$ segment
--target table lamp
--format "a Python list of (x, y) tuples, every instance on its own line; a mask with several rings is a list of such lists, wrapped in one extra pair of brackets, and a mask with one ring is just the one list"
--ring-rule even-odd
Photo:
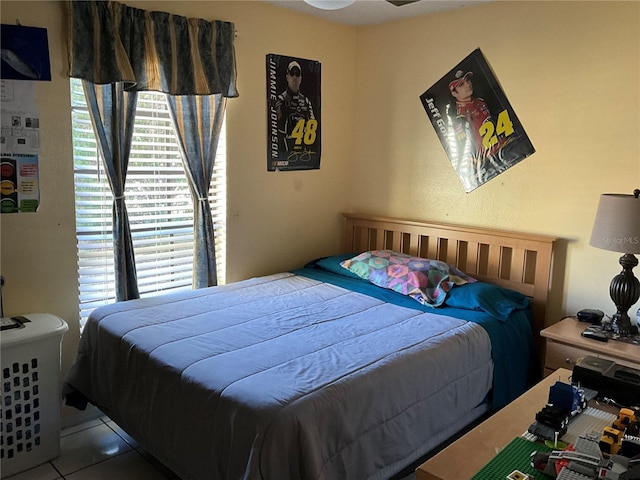
[(612, 316), (611, 330), (621, 336), (634, 335), (638, 333), (636, 325), (631, 325), (628, 313), (629, 308), (637, 302), (640, 297), (640, 283), (631, 270), (638, 265), (638, 260), (634, 254), (640, 253), (640, 189), (635, 189), (633, 195), (615, 194), (601, 194), (590, 241), (590, 245), (603, 249), (623, 253), (619, 261), (623, 268), (621, 273), (613, 278), (610, 285), (610, 296), (618, 311)]

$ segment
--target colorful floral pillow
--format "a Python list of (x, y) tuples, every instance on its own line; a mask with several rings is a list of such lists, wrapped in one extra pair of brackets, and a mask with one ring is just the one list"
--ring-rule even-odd
[(388, 250), (375, 250), (365, 252), (343, 262), (339, 265), (362, 278), (368, 280), (374, 284), (411, 297), (424, 305), (437, 306), (442, 304), (453, 285), (460, 285), (477, 281), (453, 266), (441, 261), (426, 259)]

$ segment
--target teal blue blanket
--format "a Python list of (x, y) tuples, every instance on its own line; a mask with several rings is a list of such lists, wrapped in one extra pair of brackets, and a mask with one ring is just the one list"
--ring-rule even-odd
[(300, 275), (364, 294), (396, 305), (440, 315), (444, 315), (465, 320), (479, 324), (487, 331), (492, 345), (492, 355), (494, 362), (494, 381), (491, 404), (495, 408), (502, 407), (526, 391), (533, 381), (537, 380), (538, 363), (534, 345), (531, 324), (531, 308), (513, 311), (506, 321), (494, 317), (482, 311), (444, 306), (436, 308), (424, 306), (410, 297), (377, 286), (367, 281), (312, 267), (313, 263), (304, 268), (292, 271), (295, 275)]

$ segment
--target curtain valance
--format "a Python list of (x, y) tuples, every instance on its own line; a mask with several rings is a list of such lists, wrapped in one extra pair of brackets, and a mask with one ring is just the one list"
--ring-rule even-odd
[(69, 75), (96, 84), (125, 82), (127, 90), (146, 91), (150, 90), (163, 92), (173, 95), (196, 95), (219, 94), (225, 97), (237, 97), (234, 43), (235, 31), (234, 24), (230, 22), (188, 18), (163, 12), (141, 10), (113, 1), (71, 1), (69, 16)]

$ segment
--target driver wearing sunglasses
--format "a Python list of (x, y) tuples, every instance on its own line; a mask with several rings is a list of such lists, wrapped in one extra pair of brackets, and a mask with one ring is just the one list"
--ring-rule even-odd
[(279, 94), (275, 105), (279, 124), (279, 131), (284, 137), (284, 149), (288, 151), (293, 148), (294, 141), (291, 134), (300, 119), (307, 121), (311, 119), (315, 119), (311, 102), (308, 98), (299, 91), (302, 81), (302, 74), (300, 65), (297, 61), (293, 61), (288, 64), (286, 72), (287, 89), (283, 93)]

